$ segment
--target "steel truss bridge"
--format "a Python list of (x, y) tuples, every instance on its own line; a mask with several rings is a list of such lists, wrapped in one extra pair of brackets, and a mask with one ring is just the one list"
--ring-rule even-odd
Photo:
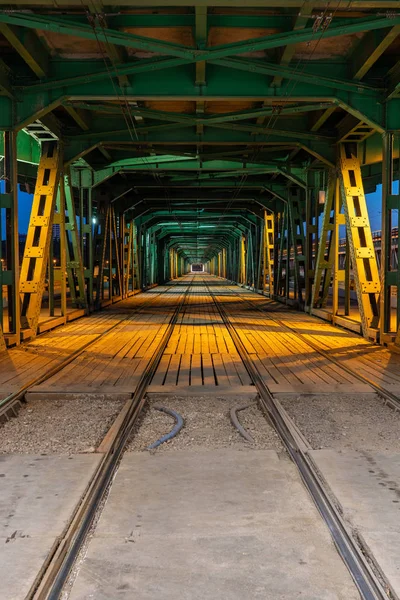
[[(126, 1), (26, 0), (0, 3), (0, 175), (6, 187), (0, 197), (0, 208), (5, 226), (0, 276), (7, 302), (0, 304), (1, 344), (17, 344), (39, 332), (46, 308), (49, 319), (67, 320), (71, 308), (85, 312), (187, 272), (192, 263), (205, 263), (207, 271), (253, 287), (312, 313), (326, 306), (329, 287), (333, 280), (333, 305), (329, 310), (335, 322), (339, 286), (350, 287), (350, 269), (358, 301), (361, 334), (384, 343), (400, 342), (400, 293), (394, 319), (389, 298), (399, 288), (398, 247), (392, 248), (392, 218), (400, 206), (400, 196), (393, 191), (399, 170), (400, 94), (400, 8), (397, 0), (249, 0), (244, 8), (239, 0), (146, 0)], [(383, 183), (380, 265), (376, 258), (365, 196)], [(23, 257), (19, 260), (18, 187), (35, 191)], [(341, 264), (339, 230), (346, 227), (348, 266)]]

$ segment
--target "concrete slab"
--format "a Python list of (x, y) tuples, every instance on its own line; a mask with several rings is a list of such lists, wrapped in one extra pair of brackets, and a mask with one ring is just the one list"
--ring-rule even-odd
[(400, 454), (390, 453), (372, 453), (353, 451), (340, 452), (328, 449), (310, 451), (314, 460), (343, 509), (345, 518), (351, 524), (376, 560), (382, 572), (395, 592), (400, 598)]
[(81, 455), (68, 456), (18, 455), (0, 455), (0, 598), (10, 600), (22, 600), (26, 597), (57, 537), (61, 535), (84, 491), (96, 467), (101, 459), (99, 455)]
[(329, 533), (302, 484), (295, 468), (285, 454), (262, 450), (244, 451), (227, 448), (216, 450), (179, 451), (166, 454), (125, 454), (98, 525), (69, 596), (69, 600), (102, 600), (125, 599), (148, 600), (161, 597), (165, 600), (244, 599), (283, 600), (359, 600), (360, 596), (333, 545)]

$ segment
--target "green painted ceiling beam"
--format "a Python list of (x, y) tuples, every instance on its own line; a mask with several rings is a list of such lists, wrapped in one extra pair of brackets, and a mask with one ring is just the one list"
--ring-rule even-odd
[[(364, 119), (379, 124), (383, 127), (384, 115), (381, 93), (367, 95), (356, 92), (347, 92), (327, 88), (315, 77), (314, 84), (298, 83), (293, 94), (289, 96), (283, 88), (271, 88), (265, 77), (259, 74), (240, 71), (233, 78), (231, 70), (209, 64), (207, 72), (207, 85), (201, 90), (194, 84), (192, 69), (184, 73), (179, 69), (171, 71), (161, 71), (156, 79), (143, 75), (135, 77), (130, 88), (126, 88), (125, 97), (126, 101), (138, 102), (146, 100), (201, 100), (227, 101), (231, 99), (270, 102), (316, 103), (329, 102), (353, 109), (364, 115)], [(115, 91), (110, 80), (96, 83), (89, 83), (70, 88), (58, 97), (52, 92), (31, 93), (25, 88), (16, 107), (18, 123), (21, 128), (62, 103), (71, 101), (84, 102), (88, 100), (104, 102), (115, 99)]]
[[(145, 59), (132, 63), (118, 63), (115, 70), (103, 69), (103, 63), (99, 61), (63, 61), (62, 62), (66, 68), (71, 67), (75, 62), (75, 66), (83, 69), (83, 73), (61, 78), (52, 78), (42, 83), (27, 85), (23, 87), (36, 92), (62, 88), (101, 81), (112, 77), (134, 75), (145, 73), (152, 73), (156, 71), (173, 68), (188, 64), (187, 60), (180, 58), (156, 58), (154, 59)], [(85, 66), (91, 64), (90, 71), (85, 70)], [(56, 66), (55, 60), (53, 65)]]
[[(142, 107), (131, 107), (131, 114), (134, 116), (141, 116), (146, 119), (171, 122), (172, 123), (190, 123), (194, 125), (200, 123), (204, 125), (241, 121), (258, 117), (294, 115), (315, 111), (332, 107), (332, 103), (319, 103), (302, 105), (302, 104), (286, 107), (288, 108), (280, 107), (278, 108), (268, 107), (257, 109), (253, 109), (198, 118), (188, 114), (162, 111), (153, 110)], [(121, 115), (121, 108), (107, 104), (76, 102), (66, 102), (64, 106), (83, 110), (96, 111), (100, 111), (111, 114)]]
[(393, 43), (400, 33), (400, 25), (381, 30), (367, 32), (359, 42), (350, 58), (352, 69), (352, 75), (353, 79), (358, 81), (362, 79), (368, 72), (389, 46)]
[(42, 78), (49, 76), (49, 54), (36, 34), (33, 30), (29, 30), (24, 28), (0, 23), (0, 31), (13, 47), (37, 77)]
[[(124, 160), (122, 165), (117, 163), (94, 173), (94, 187), (98, 186), (117, 174), (128, 174), (131, 172), (153, 172), (152, 166), (155, 172), (197, 171), (202, 172), (210, 171), (213, 172), (206, 177), (228, 177), (233, 173), (240, 175), (245, 173), (250, 174), (259, 174), (260, 172), (276, 172), (286, 166), (284, 161), (278, 161), (267, 164), (258, 163), (222, 160), (202, 161), (198, 159), (190, 158), (179, 160), (179, 156), (172, 159), (166, 160), (167, 157), (149, 157), (150, 160), (137, 158)], [(193, 179), (193, 174), (189, 175), (181, 175), (172, 180), (177, 181), (180, 179)]]
[(11, 84), (9, 76), (9, 70), (5, 63), (0, 58), (0, 94), (12, 99), (14, 98), (14, 91)]
[[(328, 88), (336, 89), (346, 91), (355, 91), (359, 93), (376, 93), (377, 88), (356, 82), (351, 80), (332, 78), (325, 75), (327, 69), (321, 68), (321, 73), (312, 72), (308, 72), (304, 66), (300, 69), (293, 68), (268, 62), (234, 58), (224, 58), (210, 61), (217, 65), (233, 69), (273, 76), (275, 81), (285, 79), (307, 83), (315, 84), (315, 78), (318, 77), (318, 83)], [(315, 69), (315, 65), (311, 65), (311, 69)]]
[(400, 93), (400, 60), (390, 69), (387, 79), (388, 87), (388, 92), (387, 99), (389, 100), (397, 97)]
[[(298, 15), (295, 20), (294, 24), (293, 29), (296, 30), (304, 29), (312, 15), (313, 7), (313, 0), (309, 1), (305, 0), (305, 1)], [(295, 44), (287, 45), (282, 51), (278, 62), (280, 66), (288, 66), (292, 59), (295, 53), (296, 49)], [(283, 78), (280, 73), (276, 73), (271, 84), (275, 87), (279, 87), (281, 85)]]
[(162, 42), (154, 38), (148, 38), (111, 29), (106, 27), (102, 27), (97, 23), (96, 31), (91, 25), (82, 23), (74, 22), (72, 20), (59, 17), (29, 13), (0, 13), (0, 22), (30, 28), (37, 30), (49, 31), (61, 35), (67, 35), (100, 42), (107, 44), (113, 44), (125, 47), (160, 53), (160, 54), (184, 58), (190, 61), (197, 58), (195, 49), (167, 42)]
[[(110, 27), (117, 29), (121, 27), (195, 27), (195, 14), (167, 14), (157, 13), (139, 14), (127, 14), (112, 16), (107, 18)], [(292, 18), (292, 15), (279, 15), (267, 14), (263, 15), (231, 14), (210, 14), (208, 17), (208, 23), (209, 27), (230, 27), (263, 28), (289, 29)], [(84, 22), (84, 18), (79, 19), (74, 16), (71, 20)], [(199, 6), (205, 7), (205, 4)]]
[[(0, 13), (0, 22), (53, 32), (60, 34), (76, 36), (88, 39), (134, 48), (182, 58), (190, 62), (194, 62), (217, 59), (243, 53), (276, 48), (292, 44), (307, 42), (315, 40), (315, 31), (311, 28), (281, 33), (248, 40), (231, 44), (217, 46), (207, 50), (200, 50), (166, 42), (161, 42), (155, 39), (126, 33), (116, 30), (100, 28), (95, 32), (91, 26), (75, 23), (65, 19), (26, 13)], [(324, 39), (330, 38), (373, 30), (384, 29), (388, 27), (388, 19), (371, 17), (343, 25), (331, 25), (324, 33)], [(391, 20), (391, 26), (400, 25), (400, 16), (395, 15)]]
[[(305, 130), (297, 130), (293, 129), (287, 130), (282, 129), (249, 124), (243, 125), (231, 124), (213, 123), (211, 119), (205, 123), (203, 119), (200, 120), (193, 118), (184, 123), (178, 122), (165, 125), (137, 127), (135, 131), (138, 140), (156, 135), (161, 132), (171, 132), (175, 136), (177, 131), (187, 128), (191, 128), (196, 125), (204, 125), (212, 128), (225, 130), (231, 132), (244, 132), (259, 136), (272, 134), (276, 137), (281, 137), (293, 140), (299, 139), (319, 141), (335, 141), (335, 137), (331, 136), (321, 135), (317, 133), (309, 133)], [(99, 138), (106, 139), (110, 137), (114, 138), (126, 131), (126, 125), (122, 130), (116, 127), (111, 130), (100, 131), (94, 122), (92, 122), (92, 126), (90, 130), (87, 134), (80, 134), (70, 137), (77, 140), (83, 137), (86, 139), (92, 139)], [(120, 127), (124, 124), (121, 118)], [(204, 135), (204, 128), (201, 133)], [(195, 135), (199, 135), (197, 130)]]
[[(236, 8), (243, 8), (243, 0), (190, 0), (190, 4), (185, 0), (135, 0), (134, 6), (139, 8), (158, 7), (162, 7), (166, 8), (175, 7), (202, 6)], [(350, 11), (356, 11), (359, 9), (398, 9), (398, 0), (351, 0)], [(246, 7), (269, 8), (277, 8), (277, 0), (246, 0)], [(54, 0), (24, 0), (24, 6), (54, 8)], [(304, 6), (304, 0), (279, 0), (279, 8), (298, 8)], [(132, 0), (107, 0), (107, 6), (125, 7), (132, 9)], [(72, 0), (57, 0), (57, 7), (68, 7), (75, 6), (79, 9), (83, 8), (81, 2)], [(314, 9), (319, 9), (326, 10), (326, 0), (317, 0), (314, 4)]]

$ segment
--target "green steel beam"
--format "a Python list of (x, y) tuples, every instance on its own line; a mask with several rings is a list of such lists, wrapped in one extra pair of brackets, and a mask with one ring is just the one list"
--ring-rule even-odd
[[(204, 125), (234, 122), (260, 117), (275, 115), (283, 116), (288, 115), (295, 115), (319, 110), (328, 108), (332, 106), (329, 102), (324, 103), (320, 103), (290, 106), (286, 108), (282, 107), (277, 108), (267, 107), (257, 109), (207, 116), (200, 118), (196, 118), (189, 114), (153, 110), (142, 107), (131, 107), (131, 114), (134, 116), (140, 116), (144, 118), (175, 123), (179, 122), (184, 123), (190, 123), (195, 125), (200, 123)], [(72, 108), (91, 111), (99, 111), (111, 114), (116, 114), (121, 115), (121, 108), (106, 103), (102, 104), (95, 103), (73, 102), (67, 101), (63, 106)]]
[(48, 77), (49, 73), (49, 54), (36, 34), (33, 30), (29, 30), (22, 27), (8, 25), (4, 23), (0, 23), (0, 31), (13, 47), (37, 77), (41, 78)]
[[(279, 81), (285, 79), (307, 83), (315, 84), (315, 78), (318, 77), (318, 83), (325, 87), (345, 91), (352, 91), (360, 93), (370, 93), (375, 94), (378, 88), (348, 80), (328, 77), (322, 74), (324, 70), (318, 73), (312, 72), (307, 72), (306, 67), (299, 69), (287, 67), (262, 61), (234, 58), (224, 58), (209, 61), (220, 66), (243, 71), (273, 76), (275, 81)], [(310, 65), (313, 70), (315, 66)]]
[[(277, 172), (284, 169), (285, 165), (284, 161), (278, 161), (267, 163), (257, 163), (229, 160), (201, 160), (193, 158), (165, 157), (152, 157), (149, 161), (144, 161), (140, 159), (129, 159), (109, 166), (94, 173), (94, 187), (100, 185), (114, 176), (123, 173), (128, 174), (131, 172), (140, 171), (151, 172), (148, 168), (152, 165), (159, 171), (164, 172), (186, 171), (213, 172), (206, 177), (228, 177), (233, 174), (240, 176), (245, 173), (250, 174), (260, 174), (260, 172)], [(189, 175), (182, 175), (174, 178), (174, 182), (180, 179), (193, 179), (193, 174)]]
[[(300, 30), (305, 28), (309, 20), (312, 15), (313, 7), (313, 0), (309, 1), (305, 0), (298, 15), (295, 20), (293, 28), (295, 30)], [(295, 44), (284, 47), (279, 60), (279, 65), (282, 67), (288, 66), (292, 59), (295, 53), (296, 49)], [(283, 78), (280, 74), (276, 74), (272, 82), (272, 86), (278, 87), (281, 85)]]
[(390, 70), (387, 76), (388, 92), (387, 96), (387, 100), (397, 97), (400, 93), (400, 60), (398, 60), (394, 66)]
[[(207, 84), (200, 93), (199, 87), (187, 80), (191, 69), (184, 73), (180, 69), (166, 72), (161, 71), (158, 78), (148, 78), (143, 75), (137, 76), (124, 97), (126, 101), (136, 102), (148, 100), (210, 100), (221, 101), (236, 100), (269, 101), (273, 103), (281, 102), (306, 103), (314, 102), (321, 103), (335, 102), (350, 112), (358, 112), (366, 122), (377, 124), (383, 128), (384, 113), (380, 93), (364, 95), (357, 92), (347, 92), (325, 88), (316, 77), (313, 85), (299, 82), (293, 95), (288, 96), (282, 88), (271, 88), (261, 74), (238, 71), (234, 78), (230, 70), (210, 64), (207, 73)], [(18, 128), (23, 127), (65, 102), (92, 100), (102, 102), (115, 99), (115, 91), (112, 82), (108, 80), (97, 83), (89, 83), (71, 88), (57, 98), (53, 92), (30, 93), (26, 88), (16, 107)]]
[(67, 35), (95, 41), (105, 44), (113, 44), (130, 48), (159, 53), (165, 55), (180, 57), (190, 61), (197, 58), (197, 50), (176, 44), (160, 41), (154, 38), (148, 38), (105, 27), (100, 27), (98, 23), (96, 29), (88, 24), (75, 22), (70, 19), (30, 13), (24, 13), (0, 12), (0, 22), (23, 27), (52, 32), (61, 35)]
[[(356, 12), (360, 9), (378, 9), (382, 10), (389, 9), (398, 9), (398, 0), (350, 0), (352, 1), (348, 9), (348, 2), (343, 8)], [(187, 0), (135, 0), (134, 6), (139, 8), (162, 7), (166, 8), (175, 7), (182, 7), (187, 8), (188, 4)], [(190, 0), (190, 6), (202, 6), (236, 8), (243, 8), (243, 0)], [(245, 7), (270, 8), (277, 8), (277, 0), (248, 0)], [(41, 7), (45, 7), (54, 8), (54, 0), (24, 0), (24, 6)], [(279, 0), (279, 8), (293, 9), (301, 7), (304, 4), (304, 0)], [(107, 0), (107, 6), (118, 7), (125, 7), (132, 9), (133, 4), (131, 0)], [(57, 7), (68, 7), (75, 6), (82, 10), (82, 5), (79, 1), (67, 0), (57, 0)], [(326, 10), (326, 0), (317, 0), (314, 4), (315, 10)]]
[(91, 116), (89, 112), (85, 110), (75, 107), (69, 104), (64, 106), (68, 113), (83, 131), (89, 131), (91, 122)]
[(352, 75), (353, 79), (358, 81), (362, 79), (390, 45), (396, 40), (400, 32), (400, 25), (381, 30), (374, 31), (370, 31), (362, 37), (351, 56), (350, 57), (352, 68)]
[(0, 95), (3, 95), (11, 99), (15, 98), (13, 89), (11, 83), (9, 77), (9, 70), (6, 64), (0, 58)]
[[(146, 14), (123, 14), (107, 17), (108, 22), (110, 27), (117, 29), (121, 27), (161, 27), (165, 28), (170, 27), (195, 27), (195, 14), (178, 14), (180, 13), (164, 14), (155, 12)], [(259, 28), (290, 29), (290, 25), (292, 20), (292, 16), (283, 14), (282, 15), (264, 14), (253, 15), (241, 14), (209, 14), (208, 19), (209, 27), (234, 27)], [(207, 7), (204, 3), (198, 7)], [(77, 21), (77, 16), (72, 19)]]
[(311, 123), (310, 131), (315, 132), (319, 130), (333, 113), (334, 113), (337, 108), (337, 104), (331, 104), (330, 106), (320, 111), (310, 119)]
[[(87, 39), (124, 46), (130, 48), (139, 49), (182, 58), (190, 62), (194, 62), (217, 59), (243, 53), (276, 48), (292, 44), (309, 42), (316, 38), (313, 28), (281, 33), (243, 41), (231, 44), (216, 46), (209, 50), (200, 50), (166, 42), (161, 42), (155, 39), (122, 32), (117, 30), (100, 28), (95, 32), (91, 26), (72, 22), (68, 19), (58, 18), (27, 13), (0, 13), (0, 22), (67, 35), (80, 37)], [(373, 30), (384, 29), (388, 27), (388, 19), (371, 17), (342, 25), (333, 25), (324, 31), (324, 39), (347, 35)], [(394, 15), (391, 19), (391, 26), (400, 25), (400, 15)]]
[[(205, 125), (208, 127), (226, 130), (230, 132), (241, 132), (250, 133), (254, 135), (267, 135), (272, 134), (277, 137), (282, 137), (294, 140), (299, 139), (319, 141), (335, 141), (335, 137), (313, 133), (308, 133), (307, 130), (297, 130), (293, 129), (287, 130), (276, 128), (247, 124), (243, 125), (223, 123), (214, 123), (211, 119), (207, 120), (204, 119), (190, 118), (185, 123), (179, 122), (158, 126), (136, 127), (136, 133), (139, 138), (146, 139), (146, 136), (171, 131), (175, 137), (176, 131), (199, 125)], [(115, 127), (107, 131), (102, 130), (97, 127), (94, 121), (91, 128), (87, 134), (80, 134), (70, 137), (76, 140), (81, 138), (90, 139), (95, 139), (100, 137), (104, 139), (122, 134), (126, 132), (126, 125), (122, 130)], [(124, 123), (121, 117), (121, 122), (117, 124), (122, 127)], [(102, 125), (105, 120), (101, 120)]]

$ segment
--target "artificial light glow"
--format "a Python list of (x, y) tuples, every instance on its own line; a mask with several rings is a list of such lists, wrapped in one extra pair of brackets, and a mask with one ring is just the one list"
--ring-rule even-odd
[(97, 223), (97, 220), (94, 216), (92, 219), (92, 223), (95, 224)]

